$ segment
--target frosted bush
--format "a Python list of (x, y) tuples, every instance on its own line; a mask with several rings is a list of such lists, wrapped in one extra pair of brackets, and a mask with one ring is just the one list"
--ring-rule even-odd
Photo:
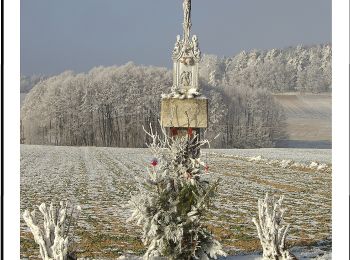
[(282, 208), (283, 196), (276, 201), (267, 194), (266, 193), (265, 200), (258, 200), (258, 206), (259, 222), (254, 217), (252, 220), (256, 226), (258, 234), (263, 250), (263, 260), (292, 260), (297, 258), (289, 252), (286, 248), (285, 242), (289, 228), (289, 224), (285, 225), (282, 224), (283, 220), (283, 216), (286, 209)]
[[(70, 259), (75, 259), (73, 252), (69, 252), (70, 241), (69, 236), (70, 227), (72, 226), (74, 208), (72, 210), (70, 215), (67, 219), (67, 209), (68, 203), (60, 202), (60, 205), (58, 209), (52, 202), (49, 208), (47, 208), (46, 204), (42, 203), (38, 208), (43, 217), (43, 225), (40, 227), (38, 218), (34, 209), (31, 213), (29, 210), (25, 210), (23, 214), (23, 218), (33, 234), (35, 242), (39, 245), (39, 249), (42, 260), (62, 260)], [(76, 207), (77, 212), (76, 219), (81, 210), (80, 206)]]

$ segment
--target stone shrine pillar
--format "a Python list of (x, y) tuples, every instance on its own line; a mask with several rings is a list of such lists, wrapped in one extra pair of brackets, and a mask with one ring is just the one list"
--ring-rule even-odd
[(201, 94), (199, 88), (199, 64), (201, 57), (201, 53), (199, 47), (199, 42), (196, 35), (190, 36), (191, 24), (191, 0), (184, 0), (183, 5), (184, 16), (183, 27), (183, 38), (178, 34), (172, 55), (173, 63), (173, 83), (170, 94), (163, 94), (161, 102), (161, 126), (170, 129), (170, 134), (173, 136), (198, 135), (199, 139), (200, 129), (208, 127), (208, 99)]

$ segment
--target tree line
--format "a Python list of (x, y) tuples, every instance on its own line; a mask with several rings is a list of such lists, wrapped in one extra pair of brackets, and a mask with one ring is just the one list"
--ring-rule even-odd
[[(32, 89), (27, 95), (21, 109), (21, 139), (27, 144), (65, 145), (76, 146), (105, 146), (128, 147), (144, 147), (145, 143), (149, 141), (143, 130), (143, 126), (147, 127), (150, 123), (159, 130), (160, 99), (162, 93), (169, 93), (172, 82), (172, 73), (169, 69), (150, 66), (138, 66), (132, 63), (117, 67), (95, 67), (87, 73), (76, 74), (70, 71), (41, 80)], [(219, 134), (221, 135), (211, 143), (213, 147), (224, 148), (271, 147), (277, 140), (285, 138), (285, 117), (282, 109), (274, 100), (271, 94), (267, 89), (224, 85), (220, 86), (211, 83), (201, 78), (201, 91), (210, 99), (209, 118), (209, 127), (205, 135), (209, 139)]]
[(324, 45), (302, 46), (292, 47), (284, 49), (274, 49), (262, 51), (257, 50), (253, 50), (249, 52), (243, 51), (232, 57), (226, 57), (220, 58), (215, 55), (204, 55), (200, 67), (200, 74), (204, 80), (214, 85), (221, 85), (234, 86), (242, 88), (264, 88), (269, 90), (274, 93), (285, 92), (306, 92), (313, 93), (330, 92), (332, 87), (332, 68), (331, 64), (332, 56), (332, 47), (329, 43)]

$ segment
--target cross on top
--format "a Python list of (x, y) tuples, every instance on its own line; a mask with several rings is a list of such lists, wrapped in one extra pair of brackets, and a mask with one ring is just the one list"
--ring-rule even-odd
[(190, 38), (191, 20), (191, 0), (184, 0), (183, 4), (184, 18), (183, 26), (184, 32), (184, 41), (187, 42), (188, 42)]

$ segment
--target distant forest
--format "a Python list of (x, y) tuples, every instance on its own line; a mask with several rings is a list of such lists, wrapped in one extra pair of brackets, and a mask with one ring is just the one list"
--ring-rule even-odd
[[(138, 66), (132, 63), (117, 67), (95, 67), (87, 73), (76, 74), (70, 71), (51, 77), (38, 76), (32, 77), (21, 77), (21, 92), (26, 92), (31, 89), (24, 100), (21, 110), (21, 143), (38, 144), (90, 146), (144, 147), (147, 137), (143, 131), (142, 126), (148, 127), (150, 123), (159, 130), (160, 97), (162, 93), (170, 92), (172, 81), (172, 73), (169, 69), (150, 66)], [(317, 93), (331, 90), (331, 45), (319, 45), (310, 47), (300, 47), (278, 50), (242, 52), (231, 58), (219, 58), (213, 55), (203, 55), (200, 71), (201, 91), (210, 99), (210, 123), (205, 136), (212, 139), (217, 134), (221, 135), (211, 143), (214, 148), (240, 148), (273, 147), (276, 141), (286, 139), (285, 128), (286, 119), (283, 110), (273, 97), (271, 93), (296, 91)]]
[(306, 47), (300, 46), (287, 48), (282, 50), (276, 49), (265, 51), (260, 51), (254, 50), (250, 52), (242, 52), (235, 56), (227, 58), (220, 58), (214, 55), (203, 55), (200, 74), (203, 79), (213, 85), (223, 85), (234, 86), (242, 88), (263, 88), (269, 90), (274, 93), (285, 92), (307, 92), (312, 93), (331, 92), (332, 83), (332, 46), (328, 44)]

